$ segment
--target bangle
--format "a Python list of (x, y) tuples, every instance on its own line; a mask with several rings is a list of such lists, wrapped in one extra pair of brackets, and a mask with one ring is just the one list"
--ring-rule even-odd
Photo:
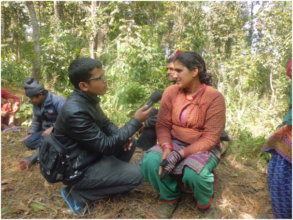
[(165, 149), (169, 149), (173, 151), (174, 149), (172, 145), (170, 144), (163, 144), (161, 147), (164, 152)]

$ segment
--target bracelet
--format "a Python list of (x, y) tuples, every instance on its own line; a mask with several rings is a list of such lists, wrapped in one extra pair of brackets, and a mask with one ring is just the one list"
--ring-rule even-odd
[(165, 149), (169, 149), (173, 151), (174, 149), (172, 145), (167, 143), (165, 145), (164, 143), (161, 147), (164, 152)]

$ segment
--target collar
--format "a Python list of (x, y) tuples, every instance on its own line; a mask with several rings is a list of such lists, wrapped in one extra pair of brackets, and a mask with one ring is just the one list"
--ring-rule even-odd
[(73, 93), (79, 96), (84, 99), (85, 99), (91, 103), (91, 104), (95, 106), (100, 102), (100, 98), (98, 97), (95, 98), (89, 95), (84, 92), (83, 92), (79, 89), (74, 88), (74, 89)]

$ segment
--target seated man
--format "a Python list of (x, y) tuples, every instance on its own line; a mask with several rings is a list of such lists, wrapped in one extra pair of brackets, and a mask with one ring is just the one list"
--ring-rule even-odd
[(87, 212), (87, 205), (96, 200), (119, 194), (126, 195), (134, 188), (142, 184), (143, 177), (138, 166), (129, 163), (136, 147), (136, 141), (133, 135), (142, 127), (142, 123), (149, 117), (152, 107), (147, 110), (147, 105), (137, 110), (129, 122), (119, 129), (117, 126), (110, 122), (109, 118), (105, 115), (99, 103), (100, 101), (99, 95), (104, 95), (107, 90), (107, 79), (101, 64), (99, 61), (89, 58), (80, 58), (71, 62), (68, 71), (68, 75), (71, 82), (74, 86), (74, 90), (65, 103), (56, 122), (54, 130), (54, 135), (58, 141), (69, 149), (70, 162), (66, 169), (63, 182), (68, 187), (62, 188), (61, 193), (71, 210), (75, 215), (82, 214)]
[[(41, 85), (33, 78), (28, 78), (24, 83), (25, 94), (29, 97), (31, 105), (33, 103), (33, 121), (31, 126), (28, 132), (28, 136), (20, 140), (19, 143), (25, 141), (25, 144), (28, 148), (33, 150), (38, 148), (43, 137), (51, 133), (55, 124), (57, 117), (62, 107), (66, 100), (65, 98), (55, 94), (52, 94)], [(21, 170), (26, 170), (29, 166), (37, 161), (38, 151), (37, 149), (36, 152), (31, 156), (26, 158), (18, 165)]]
[[(140, 130), (141, 134), (137, 142), (138, 147), (146, 151), (156, 144), (157, 142), (156, 130), (155, 129), (157, 119), (158, 111), (159, 110), (155, 109), (151, 112), (150, 116), (144, 124), (143, 122), (143, 128)], [(174, 63), (173, 65), (174, 60), (179, 54), (183, 53), (183, 51), (177, 50), (174, 56), (168, 59), (166, 65), (168, 81), (173, 84), (177, 83), (176, 82), (176, 81), (173, 77)], [(141, 159), (137, 162), (140, 166), (142, 161)]]
[[(22, 130), (21, 129), (21, 128), (17, 126), (14, 125), (15, 121), (15, 113), (19, 110), (20, 102), (19, 98), (11, 94), (6, 90), (5, 89), (1, 89), (1, 98), (2, 98), (6, 100), (3, 104), (1, 102), (1, 130), (4, 132), (13, 130), (12, 131)], [(14, 102), (11, 106), (11, 102), (10, 104), (9, 99), (13, 99), (15, 101)]]

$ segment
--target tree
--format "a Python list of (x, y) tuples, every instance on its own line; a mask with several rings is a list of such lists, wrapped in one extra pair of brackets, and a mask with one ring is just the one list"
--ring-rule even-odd
[(38, 80), (39, 79), (39, 75), (41, 68), (40, 60), (41, 58), (41, 52), (40, 33), (39, 26), (35, 11), (34, 3), (31, 1), (27, 1), (26, 4), (29, 10), (31, 21), (31, 22), (33, 29), (33, 36), (34, 48), (35, 56), (33, 59), (33, 68), (32, 77)]
[(64, 18), (63, 7), (65, 2), (63, 1), (57, 1), (55, 0), (54, 3), (54, 11), (56, 18), (60, 21), (62, 21)]

